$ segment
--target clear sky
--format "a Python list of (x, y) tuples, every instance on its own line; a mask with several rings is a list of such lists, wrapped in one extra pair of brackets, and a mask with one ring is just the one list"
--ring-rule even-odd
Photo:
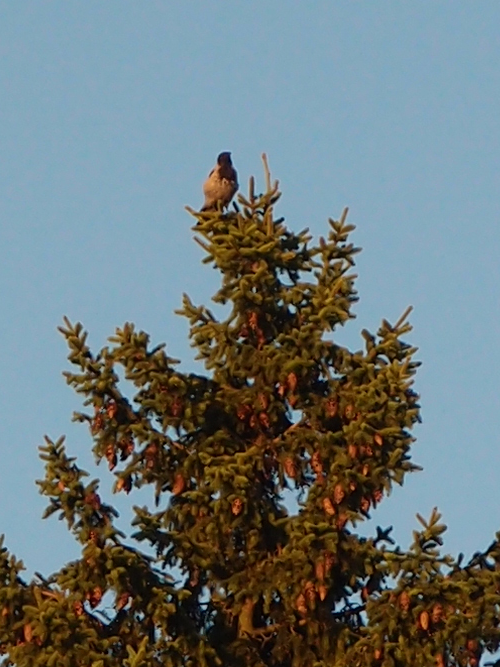
[[(2, 309), (0, 332), (0, 532), (29, 569), (50, 572), (78, 553), (62, 523), (39, 519), (45, 503), (33, 482), (43, 471), (36, 449), (46, 433), (55, 439), (65, 432), (69, 450), (90, 470), (90, 437), (85, 427), (71, 424), (71, 413), (82, 405), (60, 374), (67, 366), (65, 344), (56, 330), (64, 315), (83, 322), (96, 349), (125, 321), (133, 321), (192, 369), (186, 322), (173, 314), (186, 290), (196, 303), (206, 303), (218, 284), (216, 272), (200, 264), (201, 250), (193, 241), (185, 206), (202, 204), (201, 184), (220, 150), (231, 150), (244, 190), (251, 173), (263, 184), (260, 154), (265, 151), (284, 192), (278, 211), (296, 231), (308, 225), (316, 237), (327, 231), (327, 218), (350, 206), (350, 221), (358, 225), (352, 239), (365, 250), (358, 258), (360, 303), (356, 306), (357, 317), (337, 339), (361, 348), (360, 328), (376, 330), (383, 317), (393, 321), (412, 303), (413, 342), (423, 363), (415, 385), (421, 396), (423, 424), (417, 428), (414, 461), (425, 466), (374, 513), (374, 523), (394, 523), (399, 541), (408, 544), (417, 511), (427, 516), (436, 504), (448, 522), (447, 547), (454, 553), (486, 547), (500, 527), (499, 353), (500, 155), (500, 4), (496, 2), (347, 2), (287, 0), (240, 2), (96, 0), (0, 1), (0, 294)], [(104, 476), (103, 490), (111, 488), (105, 468), (92, 473)], [(132, 497), (117, 503), (124, 508)]]

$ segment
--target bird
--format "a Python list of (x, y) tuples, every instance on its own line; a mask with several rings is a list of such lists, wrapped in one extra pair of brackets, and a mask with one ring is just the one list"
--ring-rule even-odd
[(216, 210), (219, 203), (223, 208), (227, 207), (238, 189), (237, 173), (232, 164), (230, 152), (225, 151), (220, 153), (217, 158), (217, 163), (208, 176), (203, 186), (203, 190), (205, 197), (205, 201), (200, 212)]

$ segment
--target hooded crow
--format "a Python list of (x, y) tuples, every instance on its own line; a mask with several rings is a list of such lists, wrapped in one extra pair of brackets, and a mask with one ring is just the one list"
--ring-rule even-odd
[(238, 189), (237, 173), (232, 164), (230, 152), (223, 152), (218, 155), (216, 167), (213, 168), (203, 186), (203, 191), (206, 198), (201, 211), (215, 210), (219, 204), (224, 208), (227, 207)]

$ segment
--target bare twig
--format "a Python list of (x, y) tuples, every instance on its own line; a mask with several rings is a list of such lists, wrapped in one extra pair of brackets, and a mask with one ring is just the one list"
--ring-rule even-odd
[(412, 311), (413, 310), (413, 306), (409, 306), (404, 312), (398, 320), (394, 326), (394, 330), (397, 330), (404, 322)]
[(262, 161), (263, 161), (266, 180), (266, 187), (268, 192), (272, 189), (271, 183), (271, 177), (269, 168), (267, 160), (267, 156), (265, 152), (262, 155)]

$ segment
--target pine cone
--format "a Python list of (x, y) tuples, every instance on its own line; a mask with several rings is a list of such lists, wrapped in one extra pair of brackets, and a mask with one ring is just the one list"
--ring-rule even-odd
[(132, 487), (132, 480), (131, 476), (127, 476), (126, 478), (121, 478), (123, 477), (118, 478), (116, 485), (116, 488), (117, 492), (123, 490), (128, 494), (130, 491)]
[(306, 600), (311, 604), (313, 604), (315, 600), (316, 596), (316, 591), (314, 583), (312, 581), (308, 581), (305, 585), (304, 592)]
[(238, 516), (242, 511), (243, 507), (243, 503), (241, 499), (240, 498), (236, 498), (232, 503), (231, 508), (232, 514), (236, 516)]
[(358, 457), (358, 449), (357, 445), (353, 443), (349, 443), (347, 450), (349, 457), (354, 459)]
[(123, 437), (118, 443), (118, 447), (120, 450), (120, 460), (123, 461), (131, 455), (134, 449), (134, 443), (131, 437)]
[(321, 582), (324, 580), (325, 572), (325, 564), (323, 560), (321, 559), (316, 562), (315, 567), (315, 575), (317, 580)]
[(294, 461), (291, 457), (287, 457), (284, 462), (284, 468), (286, 475), (292, 479), (295, 479), (297, 475), (297, 470), (296, 465)]
[(103, 428), (104, 424), (104, 420), (102, 415), (99, 413), (97, 414), (96, 414), (92, 422), (91, 427), (91, 432), (94, 436), (95, 435), (100, 432)]
[(444, 609), (442, 604), (441, 603), (437, 603), (433, 606), (431, 614), (431, 619), (433, 624), (437, 624), (442, 620), (443, 616)]
[(131, 595), (127, 592), (123, 592), (118, 598), (116, 602), (116, 607), (117, 611), (119, 611), (125, 607), (128, 603), (131, 598)]
[(312, 470), (317, 474), (315, 475), (320, 475), (323, 471), (323, 467), (321, 459), (319, 452), (315, 451), (312, 456), (311, 459), (311, 466)]
[(297, 377), (295, 373), (293, 372), (292, 372), (288, 374), (287, 379), (287, 385), (291, 393), (294, 393), (297, 387), (298, 383)]
[(269, 417), (266, 412), (261, 412), (259, 415), (259, 420), (261, 424), (265, 429), (269, 429), (270, 427), (270, 421)]
[(88, 596), (89, 602), (92, 608), (95, 608), (100, 602), (103, 596), (102, 588), (98, 586), (93, 589), (93, 590)]
[(371, 499), (367, 497), (363, 497), (361, 500), (360, 506), (360, 510), (364, 513), (368, 513), (370, 509), (371, 505)]
[(182, 415), (183, 411), (183, 402), (181, 398), (179, 397), (175, 397), (172, 403), (171, 409), (171, 413), (174, 418), (180, 417)]
[(183, 476), (179, 473), (177, 473), (174, 479), (174, 483), (172, 489), (172, 494), (174, 495), (178, 495), (184, 491), (186, 484)]
[(355, 410), (353, 404), (349, 404), (345, 407), (344, 414), (345, 419), (349, 421), (352, 420), (355, 415)]
[(193, 571), (191, 573), (189, 581), (189, 585), (192, 587), (198, 586), (199, 580), (200, 571), (198, 567), (194, 567)]
[(480, 658), (482, 653), (482, 648), (478, 640), (474, 639), (469, 639), (467, 642), (467, 648), (469, 655), (469, 663), (470, 667), (478, 667)]
[(341, 504), (344, 499), (346, 494), (345, 493), (343, 486), (339, 483), (334, 487), (333, 500), (336, 505), (337, 505)]
[(422, 629), (422, 630), (427, 631), (429, 628), (429, 622), (430, 620), (429, 613), (425, 610), (420, 613), (419, 620), (419, 624)]
[(306, 615), (308, 610), (306, 604), (306, 602), (304, 594), (300, 593), (296, 599), (296, 607), (297, 611), (303, 615)]
[(23, 629), (23, 633), (24, 639), (27, 643), (30, 643), (32, 639), (33, 635), (32, 628), (30, 624), (29, 623), (24, 625)]
[(335, 557), (333, 553), (329, 551), (326, 551), (324, 555), (325, 569), (325, 575), (329, 575), (330, 572), (332, 568), (335, 563)]
[(257, 330), (258, 326), (258, 317), (257, 313), (252, 311), (248, 315), (248, 322), (250, 329), (254, 331)]
[(337, 414), (338, 410), (338, 402), (337, 398), (331, 397), (326, 402), (326, 406), (325, 410), (328, 417), (333, 418)]
[(117, 403), (113, 400), (111, 400), (108, 404), (106, 410), (107, 414), (110, 419), (113, 419), (116, 415), (118, 411)]
[(410, 605), (410, 599), (409, 594), (405, 591), (403, 591), (400, 596), (399, 599), (399, 604), (401, 609), (405, 612), (409, 611)]
[(115, 449), (114, 444), (110, 443), (106, 446), (105, 456), (108, 463), (109, 470), (112, 471), (116, 467), (117, 461), (117, 457)]
[(157, 443), (150, 443), (146, 448), (144, 452), (144, 456), (146, 461), (146, 469), (150, 469), (154, 468), (157, 462), (158, 458), (158, 451), (159, 451)]
[(478, 643), (477, 640), (473, 639), (468, 639), (467, 642), (467, 650), (472, 653), (477, 652), (478, 647)]
[(73, 604), (73, 608), (76, 615), (77, 616), (81, 616), (84, 612), (84, 610), (83, 603), (79, 600)]
[(324, 511), (330, 516), (336, 515), (335, 514), (335, 508), (330, 498), (326, 497), (327, 498), (324, 498), (322, 503)]
[(87, 494), (84, 499), (84, 502), (92, 507), (95, 511), (99, 510), (101, 506), (101, 502), (100, 497), (97, 493), (94, 492)]
[(236, 415), (241, 422), (246, 421), (246, 420), (252, 413), (252, 408), (248, 405), (239, 405), (236, 409)]
[(259, 402), (261, 409), (265, 411), (268, 407), (269, 405), (269, 401), (268, 397), (264, 394), (259, 392), (258, 396)]

